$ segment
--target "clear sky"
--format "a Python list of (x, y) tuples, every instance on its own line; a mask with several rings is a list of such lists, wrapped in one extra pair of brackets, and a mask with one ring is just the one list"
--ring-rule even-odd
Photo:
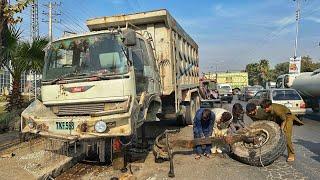
[[(61, 19), (61, 23), (54, 25), (54, 33), (55, 37), (61, 36), (64, 30), (80, 32), (86, 31), (85, 20), (92, 17), (121, 14), (165, 8), (169, 10), (172, 15), (199, 45), (201, 71), (205, 72), (210, 70), (215, 72), (216, 68), (220, 71), (233, 70), (240, 70), (244, 69), (246, 64), (264, 58), (270, 60), (271, 65), (286, 61), (294, 54), (295, 26), (295, 9), (296, 3), (292, 0), (61, 0), (61, 6), (57, 7), (57, 12), (62, 15), (56, 17), (57, 21)], [(320, 48), (319, 44), (320, 40), (320, 0), (301, 0), (301, 22), (299, 40), (298, 56), (309, 55), (313, 58), (319, 61), (320, 57)], [(30, 25), (29, 10), (23, 11), (24, 21), (21, 26), (25, 30), (24, 35), (28, 38), (30, 31)], [(43, 5), (49, 0), (39, 0), (39, 20), (46, 19), (47, 16), (40, 14), (48, 9)], [(46, 23), (40, 22), (40, 27), (41, 35), (47, 35), (48, 28)]]

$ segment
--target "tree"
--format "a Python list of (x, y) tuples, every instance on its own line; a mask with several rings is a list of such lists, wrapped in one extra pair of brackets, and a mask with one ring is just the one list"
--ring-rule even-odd
[(246, 67), (246, 72), (248, 72), (249, 83), (250, 85), (254, 85), (259, 83), (259, 75), (260, 71), (259, 73), (260, 68), (258, 63), (249, 63), (251, 64), (247, 64)]
[[(8, 4), (8, 1), (6, 0), (0, 0), (0, 52), (4, 50), (7, 46), (6, 37), (6, 32), (8, 29), (8, 23), (9, 25), (11, 24), (12, 25), (22, 21), (22, 18), (18, 16), (16, 16), (16, 14), (21, 12), (26, 8), (29, 3), (33, 2), (33, 0), (29, 0), (19, 1), (15, 4)], [(2, 57), (0, 57), (0, 60), (2, 60)]]
[(269, 60), (263, 59), (259, 61), (259, 68), (260, 72), (259, 79), (259, 83), (260, 85), (264, 85), (265, 83), (271, 79), (271, 75), (270, 71), (271, 73), (269, 62)]
[(20, 91), (20, 85), (21, 75), (23, 72), (27, 72), (31, 70), (40, 72), (44, 64), (43, 60), (45, 55), (44, 49), (48, 42), (48, 40), (44, 38), (40, 38), (36, 39), (31, 43), (27, 42), (19, 41), (20, 39), (21, 31), (13, 27), (10, 27), (6, 34), (7, 40), (7, 48), (0, 53), (3, 58), (4, 56), (2, 66), (7, 68), (13, 78), (12, 88), (12, 92), (9, 96), (9, 100), (7, 110), (10, 111), (14, 109), (18, 109), (22, 107), (23, 100)]
[(289, 62), (282, 62), (284, 63), (280, 63), (275, 66), (274, 71), (272, 76), (272, 80), (274, 81), (276, 80), (278, 76), (285, 74), (287, 74), (289, 71)]
[(301, 62), (301, 72), (311, 72), (315, 70), (320, 68), (320, 63), (317, 63), (313, 62), (312, 58), (311, 58), (308, 56), (303, 56)]

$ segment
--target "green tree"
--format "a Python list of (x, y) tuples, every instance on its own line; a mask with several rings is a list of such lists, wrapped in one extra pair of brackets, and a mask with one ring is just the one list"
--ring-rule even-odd
[[(22, 21), (22, 18), (16, 15), (16, 14), (21, 12), (26, 8), (29, 3), (33, 2), (33, 0), (27, 0), (19, 1), (14, 4), (8, 4), (8, 1), (6, 0), (0, 0), (0, 51), (4, 50), (7, 46), (6, 37), (6, 32), (8, 29), (8, 24), (10, 25), (15, 24)], [(0, 60), (2, 60), (2, 59), (0, 56)]]
[(279, 76), (283, 74), (287, 74), (289, 71), (289, 62), (282, 62), (284, 63), (280, 63), (276, 65), (275, 66), (272, 77), (272, 79), (274, 82), (277, 78)]
[(261, 85), (265, 85), (265, 83), (271, 79), (271, 71), (270, 67), (269, 60), (263, 59), (259, 61), (260, 74), (259, 77), (259, 84)]
[(317, 63), (313, 62), (312, 58), (311, 58), (308, 56), (303, 56), (301, 62), (301, 72), (311, 72), (315, 70), (320, 68), (320, 63)]
[(250, 85), (254, 85), (259, 83), (259, 75), (260, 71), (259, 73), (260, 68), (258, 63), (249, 63), (251, 64), (247, 64), (246, 67), (246, 72), (248, 72), (249, 83)]
[(32, 43), (20, 41), (21, 30), (11, 27), (10, 27), (6, 34), (7, 40), (7, 48), (1, 52), (1, 56), (3, 57), (2, 66), (7, 68), (13, 78), (12, 91), (9, 97), (9, 100), (7, 108), (8, 111), (21, 108), (23, 102), (22, 97), (20, 91), (20, 86), (21, 74), (24, 72), (28, 72), (31, 70), (35, 71), (40, 72), (44, 64), (44, 59), (45, 53), (43, 50), (49, 41), (45, 38), (34, 39)]

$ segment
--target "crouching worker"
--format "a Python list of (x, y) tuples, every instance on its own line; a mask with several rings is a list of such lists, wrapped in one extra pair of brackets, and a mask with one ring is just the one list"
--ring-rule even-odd
[[(210, 137), (212, 134), (213, 130), (213, 126), (215, 119), (215, 117), (212, 111), (208, 109), (200, 108), (196, 113), (195, 118), (194, 116), (193, 128), (194, 138), (201, 138)], [(200, 159), (202, 154), (206, 157), (210, 158), (212, 144), (208, 144), (206, 145), (199, 145), (195, 147), (195, 151), (196, 153), (195, 159)]]
[(233, 118), (229, 126), (228, 133), (229, 134), (234, 134), (239, 130), (243, 128), (245, 128), (244, 117), (244, 111), (242, 105), (240, 103), (236, 103), (233, 105), (232, 112)]
[[(232, 120), (232, 114), (226, 110), (222, 108), (215, 108), (211, 110), (214, 113), (215, 117), (214, 127), (213, 132), (213, 136), (216, 137), (220, 137), (227, 136), (229, 130), (229, 126)], [(222, 153), (225, 145), (221, 144), (215, 144), (211, 150), (212, 153)]]
[(286, 137), (288, 156), (288, 157), (287, 161), (290, 162), (295, 160), (295, 154), (292, 142), (292, 133), (293, 125), (294, 123), (298, 125), (303, 125), (303, 122), (302, 122), (293, 114), (291, 112), (286, 106), (279, 104), (272, 103), (270, 100), (263, 100), (261, 104), (261, 106), (265, 111), (265, 112), (269, 114), (269, 120), (271, 120), (279, 124), (284, 133)]

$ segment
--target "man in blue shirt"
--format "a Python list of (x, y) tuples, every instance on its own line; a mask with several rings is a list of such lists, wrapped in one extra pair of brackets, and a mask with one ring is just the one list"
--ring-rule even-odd
[[(194, 138), (203, 138), (212, 136), (213, 128), (214, 123), (215, 119), (214, 113), (210, 110), (208, 109), (200, 108), (196, 113), (195, 118), (194, 116), (193, 128)], [(207, 157), (209, 158), (210, 157), (212, 145), (210, 144), (206, 144), (208, 145), (199, 145), (195, 147), (195, 150), (196, 154), (195, 159), (200, 159), (202, 154)]]

